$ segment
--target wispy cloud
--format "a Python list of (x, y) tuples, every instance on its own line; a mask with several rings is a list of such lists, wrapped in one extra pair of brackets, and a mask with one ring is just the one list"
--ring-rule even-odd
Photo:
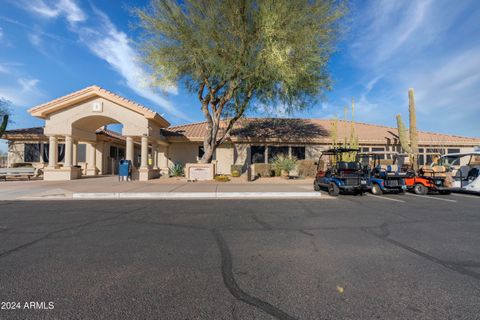
[[(20, 107), (28, 107), (32, 105), (36, 104), (44, 100), (46, 96), (45, 92), (38, 87), (39, 81), (40, 80), (33, 78), (19, 76), (16, 82), (10, 82), (6, 85), (0, 85), (0, 97), (4, 98), (12, 102), (13, 106)], [(12, 74), (12, 77), (15, 77), (15, 74)]]
[[(54, 5), (48, 5), (44, 0), (36, 0), (31, 2), (29, 1), (24, 3), (26, 9), (33, 13), (48, 19), (60, 17), (66, 17), (70, 31), (77, 34), (81, 43), (86, 46), (91, 53), (105, 61), (118, 73), (123, 77), (124, 83), (138, 95), (152, 102), (160, 107), (169, 114), (186, 120), (190, 120), (184, 113), (180, 111), (168, 100), (151, 86), (151, 80), (141, 63), (140, 57), (132, 45), (131, 41), (125, 33), (117, 29), (106, 14), (93, 6), (93, 16), (89, 16), (72, 0), (62, 0)], [(175, 85), (162, 87), (162, 91), (173, 94), (179, 93)], [(40, 45), (39, 40), (32, 35), (31, 43), (35, 45)]]
[[(355, 9), (354, 28), (347, 42), (352, 64), (359, 74), (357, 78), (359, 90), (358, 109), (359, 117), (366, 120), (392, 124), (396, 113), (406, 114), (408, 109), (407, 91), (409, 87), (415, 87), (419, 126), (425, 130), (440, 131), (461, 134), (478, 134), (478, 130), (474, 130), (475, 122), (480, 116), (480, 93), (478, 89), (480, 85), (480, 46), (472, 40), (480, 36), (478, 25), (480, 10), (477, 1), (471, 0), (456, 2), (446, 0), (406, 1), (380, 0), (378, 1), (361, 2), (362, 6)], [(458, 125), (451, 125), (454, 120)]]

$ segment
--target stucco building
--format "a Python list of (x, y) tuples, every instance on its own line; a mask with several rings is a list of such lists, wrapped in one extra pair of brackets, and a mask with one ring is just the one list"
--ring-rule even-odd
[[(8, 164), (27, 162), (44, 169), (44, 179), (49, 180), (75, 179), (82, 175), (113, 174), (117, 172), (119, 159), (131, 160), (140, 180), (147, 180), (167, 173), (173, 163), (196, 163), (203, 154), (202, 144), (207, 124), (203, 122), (174, 126), (154, 111), (97, 86), (92, 86), (28, 110), (31, 115), (45, 120), (44, 127), (8, 131), (4, 138), (9, 140)], [(321, 119), (289, 119), (247, 118), (240, 121), (235, 125), (226, 143), (219, 147), (214, 156), (217, 174), (229, 174), (233, 163), (245, 167), (254, 163), (267, 163), (277, 154), (281, 153), (295, 156), (299, 159), (318, 159), (321, 150), (331, 147), (333, 121)], [(429, 163), (434, 154), (470, 151), (480, 144), (480, 139), (419, 131), (420, 162)], [(356, 122), (354, 126), (361, 150), (383, 153), (386, 159), (391, 151), (401, 151), (396, 128)], [(337, 141), (341, 143), (350, 133), (351, 123), (339, 121), (337, 125)], [(110, 123), (123, 125), (121, 134), (105, 129)]]

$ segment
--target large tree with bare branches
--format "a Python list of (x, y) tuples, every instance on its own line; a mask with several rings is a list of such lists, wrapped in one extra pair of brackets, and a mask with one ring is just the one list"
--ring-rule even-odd
[(150, 66), (157, 85), (180, 81), (186, 84), (187, 88), (197, 94), (207, 125), (202, 162), (210, 162), (217, 147), (224, 142), (233, 126), (246, 112), (260, 105), (263, 111), (267, 105), (272, 112), (278, 107), (284, 112), (291, 112), (311, 106), (330, 86), (330, 78), (327, 65), (340, 29), (340, 18), (344, 15), (345, 7), (341, 0), (203, 0), (153, 0), (148, 8), (137, 10), (144, 33), (141, 43), (146, 64)]

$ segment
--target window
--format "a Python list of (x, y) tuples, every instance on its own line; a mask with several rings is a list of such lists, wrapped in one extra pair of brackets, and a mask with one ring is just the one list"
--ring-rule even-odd
[[(371, 148), (372, 152), (377, 153), (385, 152), (385, 148), (383, 147), (376, 147), (378, 148), (373, 147)], [(379, 159), (385, 159), (385, 154), (379, 154)]]
[(117, 157), (118, 152), (118, 148), (114, 146), (110, 146), (110, 158), (116, 159)]
[[(65, 145), (63, 144), (58, 144), (58, 148), (57, 152), (58, 156), (57, 158), (57, 162), (61, 162), (64, 160), (65, 152)], [(44, 162), (48, 162), (49, 160), (49, 144), (44, 144), (44, 149), (43, 156)]]
[(449, 148), (448, 150), (447, 148), (447, 152), (448, 154), (453, 153), (460, 153), (460, 149), (456, 148), (453, 149)]
[(80, 162), (86, 162), (86, 144), (78, 144), (77, 151), (77, 161)]
[(288, 157), (289, 151), (289, 147), (287, 146), (268, 146), (268, 162), (274, 161), (273, 160), (273, 158), (281, 154)]
[(265, 161), (265, 146), (251, 146), (251, 159), (250, 159), (252, 164), (255, 163), (264, 163)]
[(40, 160), (40, 144), (36, 143), (37, 144), (28, 144), (28, 143), (23, 146), (25, 146), (24, 153), (24, 162), (39, 162)]
[(359, 149), (361, 150), (360, 151), (363, 153), (365, 153), (370, 152), (370, 148), (368, 147), (363, 147)]
[(417, 161), (419, 165), (424, 165), (425, 163), (424, 155), (422, 154), (421, 153), (418, 157), (418, 160)]
[(305, 147), (293, 146), (295, 147), (291, 147), (291, 155), (299, 160), (304, 160), (305, 158)]
[(199, 146), (198, 149), (198, 158), (202, 158), (205, 152), (204, 151), (204, 146)]

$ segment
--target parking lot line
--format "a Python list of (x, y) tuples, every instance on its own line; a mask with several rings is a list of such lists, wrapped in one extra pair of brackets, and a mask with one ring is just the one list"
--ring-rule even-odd
[(397, 202), (401, 202), (403, 203), (406, 201), (402, 200), (396, 199), (383, 196), (374, 195), (372, 194), (367, 195), (370, 197), (370, 196), (383, 199)]
[(412, 196), (425, 198), (437, 200), (443, 201), (456, 203), (457, 201), (458, 200), (446, 199), (438, 197), (434, 197), (425, 195), (419, 195), (408, 193), (407, 194), (411, 196)]
[(476, 199), (480, 199), (480, 197), (475, 195), (468, 195), (464, 194), (452, 193), (452, 195), (457, 196), (468, 198)]

